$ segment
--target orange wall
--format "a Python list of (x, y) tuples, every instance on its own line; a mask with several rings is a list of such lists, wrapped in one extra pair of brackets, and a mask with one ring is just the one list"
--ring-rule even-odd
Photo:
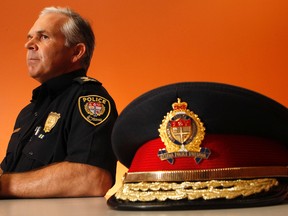
[[(28, 31), (43, 7), (52, 5), (69, 6), (83, 15), (91, 21), (97, 38), (97, 45), (89, 74), (103, 82), (105, 86), (114, 97), (120, 112), (128, 103), (141, 94), (158, 86), (181, 81), (211, 81), (222, 82), (242, 86), (262, 93), (288, 106), (287, 88), (288, 50), (288, 1), (283, 0), (147, 0), (51, 0), (28, 0), (24, 1), (1, 1), (0, 25), (1, 33), (0, 40), (1, 44), (0, 61), (1, 78), (0, 83), (0, 160), (2, 160), (16, 116), (22, 107), (29, 101), (32, 89), (39, 84), (27, 76), (24, 45)], [(118, 175), (121, 176), (126, 169), (119, 165)]]

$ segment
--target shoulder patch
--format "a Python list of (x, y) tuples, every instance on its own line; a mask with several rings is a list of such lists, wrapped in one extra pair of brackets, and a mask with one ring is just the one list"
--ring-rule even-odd
[(95, 126), (102, 124), (109, 116), (111, 111), (111, 105), (109, 100), (101, 96), (97, 95), (85, 95), (87, 96), (82, 96), (78, 98), (78, 107), (81, 115), (86, 121)]
[(100, 84), (102, 83), (97, 80), (93, 78), (85, 76), (81, 76), (83, 77), (78, 77), (74, 79), (75, 81), (81, 84), (83, 84), (89, 82), (94, 82)]

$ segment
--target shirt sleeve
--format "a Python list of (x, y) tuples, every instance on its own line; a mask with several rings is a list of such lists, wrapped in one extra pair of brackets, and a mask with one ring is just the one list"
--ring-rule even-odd
[(96, 92), (87, 92), (79, 96), (71, 116), (72, 120), (70, 121), (67, 144), (67, 154), (66, 159), (67, 161), (83, 163), (99, 167), (110, 171), (113, 176), (115, 176), (116, 168), (116, 159), (112, 149), (111, 140), (111, 135), (114, 124), (118, 114), (113, 99), (107, 94), (98, 91)]

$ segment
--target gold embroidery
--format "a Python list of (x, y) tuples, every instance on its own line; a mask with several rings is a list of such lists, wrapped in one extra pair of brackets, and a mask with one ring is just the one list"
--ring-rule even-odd
[(262, 178), (264, 179), (241, 180), (214, 180), (202, 182), (184, 182), (180, 183), (170, 182), (154, 182), (126, 183), (119, 189), (115, 195), (116, 199), (127, 200), (134, 202), (137, 201), (151, 201), (155, 200), (164, 201), (168, 199), (173, 200), (180, 200), (184, 199), (193, 200), (201, 198), (205, 200), (222, 198), (231, 199), (241, 196), (248, 196), (259, 193), (263, 191), (268, 191), (274, 186), (278, 186), (278, 181), (273, 178)]

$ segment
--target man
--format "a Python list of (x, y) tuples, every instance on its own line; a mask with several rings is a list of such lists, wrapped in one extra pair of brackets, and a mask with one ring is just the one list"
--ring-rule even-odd
[(6, 155), (1, 164), (1, 180), (0, 198), (7, 198), (14, 197), (21, 198), (68, 197), (97, 196), (104, 196), (114, 183), (116, 164), (116, 160), (111, 147), (110, 136), (113, 126), (118, 114), (113, 100), (108, 93), (97, 80), (85, 76), (94, 50), (94, 35), (89, 23), (78, 14), (67, 8), (48, 7), (44, 9), (28, 33), (28, 40), (25, 46), (27, 50), (27, 63), (30, 76), (42, 84), (34, 90), (32, 100), (20, 113), (16, 121), (13, 133), (9, 142)]

